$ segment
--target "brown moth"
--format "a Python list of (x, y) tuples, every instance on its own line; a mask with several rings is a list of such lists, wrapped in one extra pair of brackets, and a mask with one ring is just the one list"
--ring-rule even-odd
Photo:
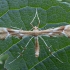
[[(2, 27), (0, 27), (0, 39), (5, 39), (10, 36), (16, 36), (20, 38), (24, 37), (23, 38), (25, 37), (23, 36), (32, 36), (30, 40), (28, 42), (25, 47), (27, 47), (29, 43), (32, 39), (33, 38), (35, 38), (35, 57), (39, 57), (39, 50), (40, 50), (38, 38), (38, 37), (42, 38), (40, 39), (43, 40), (44, 43), (49, 51), (50, 53), (51, 51), (51, 53), (55, 58), (61, 62), (63, 61), (60, 60), (53, 54), (48, 46), (45, 41), (42, 37), (43, 36), (52, 37), (56, 37), (61, 35), (65, 35), (66, 37), (70, 37), (70, 25), (62, 26), (54, 28), (47, 29), (45, 30), (41, 30), (38, 28), (40, 23), (40, 19), (39, 19), (37, 10), (36, 8), (36, 12), (34, 17), (30, 24), (31, 24), (31, 25), (33, 28), (32, 32), (30, 29), (30, 31), (20, 30), (22, 29), (19, 30), (13, 29)], [(32, 24), (34, 20), (37, 16), (39, 22), (38, 26), (33, 26)], [(15, 61), (19, 56), (20, 58), (20, 54), (18, 57), (9, 63), (10, 64)], [(24, 49), (22, 52), (23, 54)]]

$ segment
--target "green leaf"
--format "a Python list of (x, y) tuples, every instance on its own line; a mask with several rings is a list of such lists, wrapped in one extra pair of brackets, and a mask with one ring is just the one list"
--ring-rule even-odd
[(0, 56), (0, 70), (6, 70), (8, 69), (4, 68), (5, 61), (7, 60), (8, 56), (7, 54), (4, 54)]
[(64, 2), (70, 2), (70, 0), (61, 0)]
[[(70, 51), (70, 39), (64, 36), (62, 37), (54, 37), (56, 38), (50, 37), (43, 37), (46, 42), (50, 48), (50, 45), (51, 47), (51, 51), (55, 53), (54, 54), (57, 58), (63, 62), (64, 63), (62, 63), (52, 56), (46, 47), (41, 39), (39, 39), (40, 47), (40, 55), (37, 59), (35, 56), (35, 44), (34, 44), (35, 42), (33, 38), (23, 53), (23, 56), (21, 56), (17, 59), (18, 54), (19, 56), (18, 51), (20, 54), (23, 49), (22, 50), (21, 46), (24, 48), (28, 41), (29, 41), (30, 37), (27, 37), (23, 39), (19, 39), (15, 37), (8, 37), (8, 38), (4, 40), (0, 40), (0, 53), (1, 55), (4, 54), (4, 53), (9, 55), (9, 57), (5, 63), (5, 65), (4, 65), (7, 70), (70, 70), (70, 53), (69, 55)], [(70, 22), (70, 5), (69, 3), (65, 3), (57, 0), (1, 0), (0, 3), (0, 27), (12, 28), (15, 27), (20, 29), (22, 28), (24, 30), (30, 30), (32, 28), (30, 24), (30, 23), (32, 20), (35, 14), (36, 10), (37, 7), (38, 11), (38, 14), (41, 22), (39, 28), (44, 29), (55, 27), (56, 27), (69, 24)], [(36, 25), (37, 27), (38, 23), (38, 22), (37, 17), (33, 23), (34, 27)], [(16, 60), (10, 64), (8, 63), (10, 62), (15, 59), (16, 59)]]

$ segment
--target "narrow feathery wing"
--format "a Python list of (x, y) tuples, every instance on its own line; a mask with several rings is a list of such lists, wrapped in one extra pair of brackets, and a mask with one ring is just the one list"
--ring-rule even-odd
[(8, 28), (0, 27), (0, 39), (6, 39), (6, 38), (11, 36), (15, 36), (19, 38), (21, 38), (27, 35), (21, 33), (19, 32), (24, 30), (17, 30)]
[(42, 30), (42, 36), (55, 37), (63, 35), (67, 37), (70, 37), (70, 25), (65, 25), (67, 26), (62, 26), (54, 28), (51, 28), (46, 30)]

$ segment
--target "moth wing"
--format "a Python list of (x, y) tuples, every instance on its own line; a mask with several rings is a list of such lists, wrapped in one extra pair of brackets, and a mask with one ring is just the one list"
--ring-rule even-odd
[(6, 39), (7, 37), (14, 36), (18, 38), (26, 38), (28, 36), (20, 31), (25, 31), (23, 30), (17, 30), (8, 28), (0, 27), (0, 39)]
[(9, 35), (8, 30), (7, 32), (7, 28), (1, 27), (0, 28), (0, 39), (4, 39), (8, 37)]

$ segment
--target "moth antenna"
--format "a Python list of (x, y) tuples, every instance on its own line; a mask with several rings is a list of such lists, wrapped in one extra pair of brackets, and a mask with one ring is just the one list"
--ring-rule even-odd
[(34, 27), (32, 23), (29, 24), (33, 27)]
[(36, 17), (37, 15), (38, 21), (39, 21), (37, 26), (39, 27), (40, 23), (40, 20), (38, 14), (37, 8), (36, 7), (36, 12), (34, 17), (30, 24), (31, 24), (32, 27), (34, 27), (33, 24), (32, 24)]
[[(8, 63), (10, 64), (17, 60), (21, 55), (24, 51), (25, 50), (24, 48), (20, 54), (19, 52), (19, 56), (18, 54), (17, 58), (10, 62)], [(26, 48), (31, 40), (32, 40), (33, 37), (31, 37), (27, 43), (25, 47)]]
[(30, 31), (34, 29), (32, 28), (31, 28)]
[(54, 57), (59, 61), (62, 63), (63, 63), (60, 59), (55, 56), (50, 49), (50, 46), (49, 48), (45, 41), (41, 36), (39, 36), (46, 46), (49, 51), (53, 57)]
[(34, 27), (32, 23), (33, 23), (36, 17), (36, 12), (35, 15), (31, 22), (30, 23), (31, 26)]
[(38, 20), (39, 21), (37, 26), (39, 27), (40, 23), (40, 20), (38, 14), (37, 7), (36, 9), (36, 13)]

